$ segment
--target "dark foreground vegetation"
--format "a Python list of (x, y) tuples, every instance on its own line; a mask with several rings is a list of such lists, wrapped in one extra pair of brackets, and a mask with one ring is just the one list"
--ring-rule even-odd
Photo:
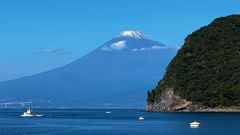
[(203, 27), (189, 35), (185, 40), (185, 42), (181, 49), (178, 52), (175, 58), (171, 62), (168, 67), (165, 75), (156, 88), (148, 92), (148, 102), (157, 102), (160, 96), (162, 91), (167, 88), (173, 88), (175, 94), (194, 103), (206, 106), (213, 107), (225, 106), (223, 107), (232, 106), (240, 106), (240, 15), (231, 15), (231, 16), (216, 18), (212, 23), (207, 26)]

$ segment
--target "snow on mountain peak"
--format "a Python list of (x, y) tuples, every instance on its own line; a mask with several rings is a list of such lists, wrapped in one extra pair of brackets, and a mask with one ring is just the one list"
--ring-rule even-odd
[(144, 32), (136, 30), (126, 30), (122, 32), (121, 32), (119, 36), (117, 37), (127, 37), (141, 39), (151, 40), (153, 39), (149, 36), (145, 34), (144, 33)]
[(134, 52), (139, 51), (148, 51), (155, 50), (164, 49), (164, 45), (156, 41), (152, 40), (152, 38), (141, 31), (130, 30), (126, 30), (126, 31), (121, 32), (121, 34), (117, 37), (114, 38), (108, 42), (104, 44), (101, 48), (101, 50), (106, 51), (130, 51)]

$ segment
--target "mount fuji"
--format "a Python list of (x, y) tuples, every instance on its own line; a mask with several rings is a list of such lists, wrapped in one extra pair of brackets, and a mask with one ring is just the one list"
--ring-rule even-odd
[(142, 107), (145, 105), (146, 93), (157, 85), (158, 81), (163, 75), (167, 66), (171, 59), (175, 56), (177, 49), (169, 47), (154, 40), (149, 36), (140, 31), (127, 30), (122, 32), (116, 37), (112, 39), (88, 54), (69, 64), (50, 71), (9, 81), (0, 82), (0, 99), (12, 99), (20, 101), (30, 101), (32, 106), (49, 107), (50, 105), (56, 107), (77, 107), (87, 108), (123, 107)]

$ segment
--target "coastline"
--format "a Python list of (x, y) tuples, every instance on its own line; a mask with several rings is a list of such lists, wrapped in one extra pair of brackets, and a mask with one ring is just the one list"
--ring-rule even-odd
[(213, 108), (200, 106), (198, 105), (191, 105), (188, 107), (184, 109), (178, 110), (174, 110), (168, 109), (170, 110), (165, 110), (160, 108), (158, 109), (152, 105), (147, 105), (145, 111), (148, 112), (208, 112), (221, 113), (225, 112), (223, 113), (240, 113), (240, 107), (235, 106), (231, 107), (219, 107)]

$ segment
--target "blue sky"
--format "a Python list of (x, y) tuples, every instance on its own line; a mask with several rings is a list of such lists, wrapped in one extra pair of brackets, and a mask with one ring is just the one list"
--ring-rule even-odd
[(176, 46), (181, 44), (186, 36), (195, 30), (210, 23), (213, 19), (217, 17), (240, 13), (240, 0), (203, 0), (199, 1), (189, 0), (120, 0), (32, 0), (6, 0), (0, 2), (0, 80), (7, 80), (33, 74), (38, 73), (64, 65), (86, 54), (117, 35), (122, 31), (128, 29), (141, 30), (152, 37), (156, 40), (167, 45)]

